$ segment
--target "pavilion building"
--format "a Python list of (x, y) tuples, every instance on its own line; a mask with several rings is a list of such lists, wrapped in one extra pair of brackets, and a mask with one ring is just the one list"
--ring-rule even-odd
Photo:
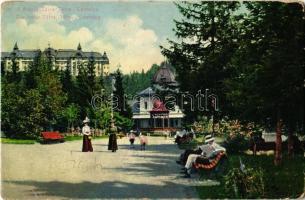
[(170, 69), (168, 65), (164, 64), (155, 74), (152, 81), (152, 86), (145, 89), (137, 94), (137, 98), (132, 105), (133, 113), (133, 117), (135, 124), (134, 128), (141, 131), (156, 132), (175, 131), (181, 129), (182, 125), (182, 121), (184, 114), (181, 110), (178, 105), (171, 106), (171, 109), (167, 108), (157, 94), (157, 90), (161, 90), (166, 93), (168, 87), (177, 88), (178, 84), (175, 80), (175, 75)]

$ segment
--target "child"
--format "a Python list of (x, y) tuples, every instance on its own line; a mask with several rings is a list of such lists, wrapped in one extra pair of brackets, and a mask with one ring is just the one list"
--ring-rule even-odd
[(132, 132), (134, 131), (130, 131), (130, 134), (128, 135), (131, 147), (132, 148), (134, 148), (134, 144), (135, 138), (136, 137), (134, 133)]
[(144, 150), (145, 152), (145, 146), (148, 144), (147, 137), (143, 135), (140, 133), (139, 138), (140, 138), (141, 150)]

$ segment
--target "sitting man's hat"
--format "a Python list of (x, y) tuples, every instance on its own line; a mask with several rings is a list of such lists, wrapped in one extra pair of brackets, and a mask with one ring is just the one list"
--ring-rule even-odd
[(210, 143), (208, 142), (214, 141), (214, 137), (211, 136), (213, 135), (206, 135), (205, 138), (205, 143)]
[(86, 117), (84, 121), (83, 119), (83, 123), (89, 123), (90, 121), (88, 117)]

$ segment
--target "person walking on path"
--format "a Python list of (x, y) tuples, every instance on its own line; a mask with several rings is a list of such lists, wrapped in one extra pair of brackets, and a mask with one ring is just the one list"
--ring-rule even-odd
[(128, 136), (130, 142), (130, 146), (131, 148), (135, 148), (134, 145), (134, 143), (136, 136), (133, 131), (130, 131), (129, 135)]
[(83, 139), (82, 153), (83, 152), (92, 152), (93, 150), (91, 140), (91, 133), (89, 125), (88, 126), (89, 122), (90, 122), (88, 117), (86, 117), (84, 121), (83, 120), (84, 125), (82, 129)]
[(115, 134), (114, 132), (110, 134), (109, 139), (108, 146), (108, 150), (112, 150), (112, 152), (116, 152), (118, 150), (117, 139), (116, 132)]
[(145, 152), (145, 147), (148, 143), (147, 137), (143, 135), (140, 133), (139, 136), (141, 148), (141, 150), (144, 150)]

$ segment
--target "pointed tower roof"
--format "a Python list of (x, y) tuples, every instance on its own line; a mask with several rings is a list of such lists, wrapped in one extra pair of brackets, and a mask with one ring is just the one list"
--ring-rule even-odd
[(105, 60), (107, 64), (109, 64), (109, 60), (107, 55), (105, 51), (104, 50), (103, 56), (102, 56), (104, 60), (104, 62)]
[(104, 50), (103, 56), (104, 58), (108, 58), (106, 52)]
[(152, 82), (155, 84), (161, 84), (159, 85), (166, 84), (176, 84), (175, 75), (171, 70), (168, 62), (165, 62), (161, 64), (161, 66), (155, 74), (154, 74)]
[(81, 45), (80, 44), (79, 42), (77, 49), (79, 51), (83, 50), (82, 49)]
[(19, 50), (17, 43), (17, 41), (14, 46), (13, 50)]

